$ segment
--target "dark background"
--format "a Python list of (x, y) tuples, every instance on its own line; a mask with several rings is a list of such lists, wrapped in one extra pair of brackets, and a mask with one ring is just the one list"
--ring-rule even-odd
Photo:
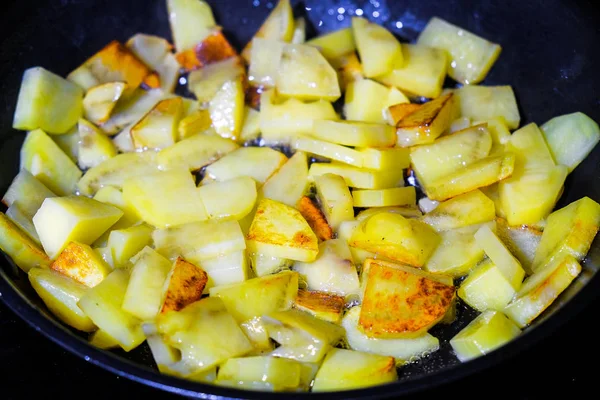
[[(592, 1), (544, 0), (507, 0), (499, 1), (439, 0), (403, 1), (385, 0), (306, 0), (293, 2), (297, 12), (299, 2), (314, 9), (308, 13), (310, 25), (325, 32), (349, 24), (349, 14), (339, 21), (337, 11), (358, 3), (371, 18), (384, 25), (405, 40), (412, 40), (432, 15), (437, 15), (501, 43), (504, 50), (485, 84), (512, 84), (522, 107), (523, 123), (534, 121), (541, 123), (556, 115), (581, 110), (600, 121), (599, 14)], [(112, 39), (125, 40), (138, 31), (168, 36), (164, 0), (3, 0), (0, 12), (0, 110), (0, 189), (5, 189), (18, 170), (17, 156), (23, 134), (9, 129), (22, 70), (39, 64), (63, 76)], [(568, 319), (561, 329), (549, 333), (545, 340), (498, 366), (475, 374), (466, 379), (433, 389), (426, 397), (531, 399), (586, 395), (597, 399), (599, 347), (596, 342), (599, 296), (583, 312)], [(25, 324), (0, 302), (0, 399), (64, 398), (167, 398), (171, 396), (118, 377), (68, 353)], [(238, 45), (244, 43), (277, 0), (213, 0), (213, 4), (221, 3), (215, 16)], [(600, 201), (600, 187), (598, 177), (599, 152), (597, 150), (567, 181), (563, 203), (580, 198), (582, 192)], [(403, 22), (403, 28), (397, 28), (396, 21)], [(552, 329), (548, 323), (539, 328)]]

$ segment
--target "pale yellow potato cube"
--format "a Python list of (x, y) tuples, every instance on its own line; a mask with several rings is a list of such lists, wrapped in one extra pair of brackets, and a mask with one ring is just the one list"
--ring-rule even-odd
[(237, 177), (244, 176), (250, 177), (262, 184), (270, 177), (287, 161), (287, 157), (283, 154), (270, 148), (264, 147), (242, 147), (226, 155), (206, 168), (206, 175), (212, 179), (219, 181), (229, 180)]
[(249, 214), (254, 207), (257, 197), (256, 183), (251, 177), (244, 176), (233, 179), (201, 186), (197, 189), (200, 198), (210, 219), (229, 219), (238, 220)]
[(405, 206), (374, 207), (370, 208), (360, 211), (356, 217), (356, 221), (361, 222), (370, 217), (378, 213), (387, 212), (400, 215), (406, 218), (418, 218), (423, 215), (416, 205), (407, 205)]
[(357, 270), (352, 261), (352, 256), (347, 243), (347, 238), (326, 240), (319, 245), (319, 254), (316, 260), (310, 263), (296, 262), (293, 267), (294, 271), (298, 272), (306, 282), (308, 289), (345, 296), (358, 295), (360, 286)]
[(322, 175), (329, 174), (339, 175), (343, 178), (348, 186), (359, 189), (382, 189), (396, 187), (404, 185), (404, 174), (402, 169), (378, 170), (372, 170), (363, 168), (359, 168), (335, 162), (330, 163), (313, 163), (309, 169), (309, 177), (315, 178)]
[(79, 137), (77, 154), (77, 158), (79, 166), (84, 169), (96, 166), (108, 159), (117, 155), (117, 150), (110, 138), (103, 133), (95, 126), (84, 119), (80, 119), (78, 125), (78, 131)]
[(47, 198), (33, 218), (33, 222), (45, 251), (51, 259), (55, 259), (70, 242), (77, 241), (88, 245), (92, 243), (121, 218), (123, 212), (117, 208), (85, 197), (70, 196), (66, 197)]
[(356, 150), (351, 148), (321, 140), (308, 136), (299, 136), (291, 142), (292, 148), (298, 150), (337, 161), (357, 167), (362, 167), (364, 163), (362, 155)]
[(130, 351), (139, 345), (145, 340), (145, 336), (141, 328), (141, 321), (127, 312), (121, 309), (129, 281), (129, 272), (122, 269), (117, 269), (110, 274), (98, 285), (88, 290), (81, 298), (77, 304), (93, 322), (97, 326), (118, 342), (119, 345), (126, 351)]
[(66, 324), (78, 330), (86, 332), (91, 332), (96, 328), (94, 324), (90, 319), (77, 304), (80, 299), (88, 291), (88, 287), (58, 272), (46, 268), (34, 267), (29, 270), (28, 275), (29, 281), (36, 292), (51, 312), (60, 320)]
[(240, 147), (232, 140), (221, 137), (217, 135), (203, 134), (196, 134), (162, 150), (157, 155), (157, 161), (159, 166), (163, 169), (169, 169), (185, 167), (192, 171), (198, 170)]
[(321, 35), (306, 42), (307, 45), (317, 47), (326, 59), (331, 60), (345, 55), (354, 52), (356, 48), (355, 40), (353, 35), (352, 28), (348, 27), (348, 28), (341, 29)]
[(309, 134), (315, 138), (334, 143), (348, 146), (365, 147), (392, 147), (396, 141), (396, 137), (394, 128), (388, 125), (348, 121), (335, 121), (319, 120), (314, 122), (314, 129)]
[(152, 235), (155, 247), (158, 252), (169, 259), (175, 259), (180, 256), (197, 262), (199, 260), (207, 260), (234, 252), (244, 250), (246, 245), (239, 223), (236, 221), (220, 221), (208, 220), (210, 221), (195, 222), (168, 228), (155, 230)]
[(251, 342), (254, 347), (255, 351), (260, 354), (263, 352), (269, 352), (273, 350), (274, 346), (271, 340), (264, 324), (261, 317), (255, 317), (240, 324), (240, 327)]
[(317, 49), (311, 46), (299, 44), (288, 44), (284, 46), (278, 70), (276, 81), (276, 87), (279, 93), (285, 96), (294, 97), (306, 100), (315, 100), (322, 99), (330, 101), (336, 101), (341, 95), (337, 73), (329, 63)]
[(254, 218), (246, 238), (246, 242), (250, 252), (275, 257), (307, 262), (315, 260), (318, 252), (318, 239), (304, 218), (296, 209), (281, 203), (265, 198), (260, 201)]
[(363, 148), (357, 149), (362, 156), (363, 163), (362, 167), (369, 169), (380, 170), (396, 170), (408, 168), (410, 165), (410, 149), (397, 148)]
[(455, 97), (462, 116), (470, 118), (474, 120), (488, 120), (497, 117), (503, 117), (509, 129), (516, 129), (519, 125), (520, 119), (520, 115), (512, 87), (508, 86), (485, 86), (467, 85), (454, 91)]
[(150, 320), (155, 318), (160, 311), (163, 300), (163, 287), (168, 274), (171, 269), (171, 262), (149, 247), (145, 247), (140, 253), (131, 270), (129, 281), (123, 300), (122, 309), (142, 320)]
[(159, 102), (135, 125), (131, 129), (131, 136), (136, 149), (160, 149), (168, 147), (174, 144), (177, 140), (178, 128), (179, 122), (183, 116), (183, 101), (181, 97), (173, 97)]
[(477, 317), (455, 336), (449, 342), (460, 361), (465, 362), (486, 354), (507, 343), (517, 337), (521, 332), (519, 328), (501, 312), (495, 311), (486, 311)]
[(324, 174), (315, 177), (315, 184), (318, 198), (327, 221), (334, 231), (339, 228), (340, 223), (354, 219), (354, 213), (352, 196), (346, 182), (341, 176), (332, 174)]
[(345, 94), (344, 111), (346, 119), (350, 120), (377, 123), (386, 123), (386, 119), (384, 113), (387, 108), (392, 105), (402, 103), (408, 103), (409, 101), (401, 92), (394, 88), (389, 88), (381, 84), (369, 79), (364, 79), (348, 83)]
[[(254, 38), (261, 38), (279, 41), (288, 42), (292, 40), (294, 33), (294, 27), (295, 27), (292, 7), (289, 0), (279, 0), (276, 6), (262, 24), (258, 31), (255, 33)], [(243, 50), (242, 55), (248, 62), (251, 62), (251, 52), (252, 42), (249, 42)]]
[(39, 266), (49, 266), (51, 261), (38, 244), (33, 241), (30, 237), (10, 220), (4, 213), (0, 213), (0, 249), (8, 255), (15, 264), (25, 272), (28, 272), (31, 268)]
[(406, 187), (385, 189), (373, 190), (356, 190), (352, 191), (353, 203), (354, 207), (380, 207), (395, 206), (416, 205), (416, 192), (413, 186)]
[(262, 188), (262, 193), (265, 198), (269, 198), (290, 206), (295, 207), (300, 199), (304, 194), (308, 185), (308, 166), (306, 154), (301, 151), (297, 151), (285, 164), (266, 181)]
[(439, 349), (439, 340), (428, 333), (415, 338), (400, 339), (389, 339), (373, 338), (369, 337), (359, 330), (358, 324), (361, 308), (360, 306), (353, 307), (345, 314), (341, 324), (346, 331), (345, 340), (349, 347), (353, 350), (376, 354), (384, 356), (391, 356), (395, 358), (397, 364), (405, 362), (412, 362), (431, 354)]
[(202, 103), (208, 103), (214, 98), (224, 85), (229, 82), (238, 81), (241, 77), (245, 77), (245, 68), (239, 57), (231, 57), (224, 60), (212, 63), (190, 72), (188, 76), (188, 90), (193, 93), (198, 101)]
[(240, 141), (243, 142), (250, 141), (258, 138), (261, 130), (260, 125), (261, 118), (260, 116), (260, 112), (246, 105), (245, 112), (244, 123), (241, 130), (240, 135)]
[(316, 392), (338, 391), (343, 390), (357, 389), (375, 386), (396, 381), (397, 379), (396, 363), (393, 357), (384, 356), (351, 350), (339, 349), (335, 348), (330, 351), (324, 361), (315, 378), (312, 390)]
[(428, 23), (417, 39), (417, 44), (446, 50), (450, 56), (450, 65), (448, 73), (452, 78), (464, 84), (474, 84), (483, 80), (494, 63), (497, 59), (501, 51), (500, 45), (488, 41), (464, 29), (434, 16)]
[(216, 384), (220, 384), (224, 381), (233, 383), (237, 386), (239, 383), (244, 388), (246, 384), (253, 383), (268, 384), (270, 389), (274, 391), (289, 391), (298, 390), (301, 385), (302, 364), (298, 361), (285, 359), (271, 356), (253, 356), (255, 357), (236, 358), (232, 358), (226, 361), (219, 369)]
[(160, 228), (179, 225), (190, 222), (206, 220), (208, 216), (195, 185), (193, 177), (187, 169), (176, 169), (167, 171), (162, 171), (149, 175), (128, 179), (123, 186), (123, 197), (127, 205), (135, 210), (142, 219), (155, 227)]
[(242, 79), (238, 78), (224, 83), (212, 99), (210, 100), (208, 108), (213, 127), (217, 133), (222, 137), (235, 140), (239, 139), (244, 120), (245, 100), (245, 93)]
[(382, 83), (396, 87), (406, 92), (419, 96), (434, 98), (438, 97), (441, 93), (448, 66), (448, 56), (445, 51), (425, 46), (408, 44), (403, 44), (402, 49), (404, 64), (385, 74), (374, 78)]
[(477, 189), (468, 193), (460, 195), (440, 203), (434, 210), (424, 215), (422, 220), (439, 232), (443, 231), (491, 221), (495, 219), (495, 206), (493, 201), (483, 194), (480, 190)]
[[(527, 275), (531, 275), (533, 272), (532, 265), (542, 237), (542, 231), (536, 227), (528, 226), (527, 225), (514, 227), (509, 226), (506, 220), (497, 217), (496, 221), (497, 229), (496, 233), (510, 251), (519, 261), (525, 270)], [(561, 225), (561, 232), (563, 228)]]
[(271, 256), (258, 253), (251, 253), (249, 256), (251, 265), (255, 275), (259, 277), (264, 276), (282, 271), (289, 270), (293, 262), (292, 260), (276, 257)]
[(85, 118), (96, 125), (100, 125), (108, 120), (119, 99), (120, 99), (127, 87), (127, 83), (123, 82), (108, 82), (88, 89), (83, 99), (83, 106)]
[(552, 259), (547, 264), (525, 280), (520, 290), (514, 299), (503, 311), (520, 327), (523, 328), (529, 324), (554, 302), (554, 301), (571, 283), (580, 274), (582, 269), (577, 260), (570, 255), (565, 255), (564, 257)]
[(208, 281), (205, 287), (205, 292), (212, 287), (233, 284), (242, 282), (249, 278), (249, 267), (245, 250), (237, 250), (230, 253), (207, 259), (199, 259), (199, 257), (189, 256), (186, 259), (205, 270), (208, 276)]
[(298, 274), (294, 272), (286, 271), (277, 274), (251, 279), (237, 284), (225, 285), (214, 287), (209, 290), (210, 296), (220, 298), (231, 315), (240, 323), (244, 322), (252, 318), (262, 316), (277, 311), (291, 308), (298, 291)]
[(281, 41), (265, 39), (256, 37), (252, 39), (251, 57), (251, 61), (248, 68), (248, 83), (253, 86), (268, 88), (275, 87), (278, 75), (278, 71), (284, 51), (285, 43)]
[(118, 342), (104, 331), (99, 329), (98, 329), (89, 336), (89, 344), (97, 348), (105, 350), (118, 348), (119, 346)]
[(401, 45), (394, 35), (381, 25), (369, 22), (367, 19), (355, 17), (352, 20), (352, 30), (363, 68), (365, 76), (369, 78), (389, 73), (393, 68), (403, 66), (404, 62)]
[(167, 0), (169, 20), (172, 31), (174, 43), (177, 50), (179, 52), (192, 48), (202, 41), (210, 33), (210, 29), (216, 25), (210, 6), (205, 1), (191, 0)]
[(512, 300), (516, 292), (509, 279), (503, 272), (501, 268), (495, 264), (492, 260), (486, 259), (472, 271), (466, 279), (461, 284), (457, 294), (464, 302), (473, 308), (481, 312), (488, 310), (502, 311), (507, 304)]
[(128, 228), (116, 230), (112, 230), (109, 235), (108, 242), (108, 247), (111, 254), (111, 258), (113, 262), (113, 266), (117, 268), (125, 266), (129, 260), (146, 246), (151, 244), (153, 228), (145, 224), (139, 224), (141, 225), (132, 226)]

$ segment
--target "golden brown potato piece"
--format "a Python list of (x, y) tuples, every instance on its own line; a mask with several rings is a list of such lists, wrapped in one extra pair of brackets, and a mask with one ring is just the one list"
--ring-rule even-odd
[(448, 128), (452, 119), (453, 105), (453, 94), (449, 93), (421, 105), (417, 110), (412, 112), (400, 119), (396, 125), (397, 129), (398, 140), (397, 145), (401, 147), (406, 147), (433, 142), (438, 137)]
[(205, 271), (179, 257), (175, 262), (167, 279), (168, 285), (166, 289), (165, 299), (161, 311), (163, 313), (170, 311), (178, 311), (190, 304), (196, 301), (200, 300), (205, 286), (208, 280), (208, 277)]
[(337, 72), (341, 89), (345, 90), (348, 84), (355, 81), (364, 79), (362, 66), (355, 52), (353, 52), (330, 61), (332, 65)]
[(303, 217), (305, 218), (309, 225), (316, 234), (320, 241), (328, 240), (333, 238), (333, 231), (320, 208), (307, 196), (303, 196), (298, 203), (298, 208)]
[(176, 54), (176, 59), (186, 71), (190, 71), (238, 55), (236, 51), (225, 37), (220, 29), (214, 29), (216, 30), (193, 48)]
[(334, 323), (340, 323), (342, 314), (346, 302), (344, 297), (328, 293), (315, 291), (299, 290), (293, 306), (298, 309), (309, 313), (318, 318)]
[(103, 260), (98, 253), (89, 246), (78, 242), (71, 242), (60, 254), (56, 260), (52, 264), (50, 268), (70, 278), (89, 287), (93, 287), (100, 283), (112, 270)]
[(258, 111), (260, 110), (261, 95), (265, 89), (263, 86), (252, 86), (248, 85), (245, 92), (245, 101), (248, 106)]
[(126, 82), (131, 91), (143, 83), (152, 88), (160, 88), (160, 79), (157, 73), (153, 71), (134, 55), (126, 46), (115, 40), (110, 43), (84, 63), (84, 64), (101, 83), (107, 82), (122, 81)]
[(445, 317), (448, 311), (452, 307), (455, 297), (455, 290), (450, 277), (438, 276), (410, 267), (378, 260), (368, 259), (365, 263), (366, 284), (359, 321), (359, 327), (367, 336), (375, 338), (408, 338), (420, 336)]
[(395, 125), (404, 118), (410, 114), (418, 110), (422, 106), (421, 104), (407, 103), (403, 103), (399, 104), (396, 104), (389, 107), (387, 112), (391, 122)]

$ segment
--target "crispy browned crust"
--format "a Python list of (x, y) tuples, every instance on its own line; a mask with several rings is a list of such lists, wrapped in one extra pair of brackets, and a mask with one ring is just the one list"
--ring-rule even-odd
[(99, 62), (105, 68), (111, 71), (119, 72), (122, 78), (131, 88), (135, 88), (143, 83), (152, 88), (156, 88), (160, 87), (160, 79), (157, 73), (153, 71), (131, 52), (126, 46), (115, 40), (110, 43), (89, 59), (86, 63), (89, 67)]
[(401, 120), (410, 114), (418, 110), (421, 106), (421, 104), (407, 103), (402, 103), (400, 104), (396, 104), (389, 107), (388, 109), (391, 119), (397, 124)]
[(186, 71), (202, 68), (204, 66), (230, 58), (238, 55), (237, 52), (225, 37), (219, 28), (193, 48), (176, 54), (176, 59)]
[(295, 302), (295, 306), (301, 307), (316, 312), (339, 313), (340, 315), (345, 305), (345, 299), (343, 296), (317, 291), (311, 291), (300, 289), (298, 292)]
[(307, 196), (303, 196), (298, 203), (298, 209), (302, 215), (306, 220), (319, 239), (323, 241), (328, 240), (333, 238), (333, 230), (329, 225), (323, 213), (317, 205)]
[(89, 246), (75, 242), (71, 242), (60, 254), (56, 260), (51, 265), (51, 269), (71, 278), (76, 281), (89, 287), (93, 287), (100, 283), (105, 277), (104, 266), (98, 264), (102, 261), (97, 257)]
[(190, 304), (200, 299), (208, 279), (206, 272), (200, 268), (190, 263), (179, 257), (176, 261), (171, 272), (167, 290), (161, 313), (172, 311), (178, 311)]
[(412, 128), (427, 127), (431, 125), (440, 112), (453, 97), (453, 93), (448, 93), (448, 94), (430, 101), (421, 105), (414, 111), (406, 115), (397, 122), (397, 128)]
[(260, 86), (257, 87), (248, 85), (245, 94), (245, 101), (248, 106), (258, 111), (260, 110), (260, 103), (261, 95), (264, 91), (264, 87)]

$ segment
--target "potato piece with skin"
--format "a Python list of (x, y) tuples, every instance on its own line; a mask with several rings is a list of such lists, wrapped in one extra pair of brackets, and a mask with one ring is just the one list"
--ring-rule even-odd
[(315, 204), (312, 199), (306, 196), (303, 196), (298, 203), (297, 207), (300, 212), (317, 236), (319, 240), (323, 241), (331, 239), (334, 237), (334, 233), (323, 212), (318, 205)]
[(423, 222), (412, 219), (407, 219), (397, 213), (383, 212), (374, 215), (361, 222), (361, 226), (354, 232), (350, 240), (350, 246), (355, 247), (375, 253), (390, 259), (395, 260), (418, 267), (422, 267), (440, 242), (440, 237), (433, 229)]
[(433, 211), (424, 215), (422, 221), (434, 228), (438, 232), (491, 221), (495, 218), (495, 211), (494, 202), (487, 197), (479, 190), (475, 190), (468, 193), (461, 195), (440, 203)]
[(99, 284), (112, 270), (104, 261), (90, 246), (76, 242), (71, 242), (60, 254), (56, 260), (51, 264), (50, 268), (76, 281), (89, 287), (93, 287)]
[(396, 87), (407, 93), (430, 98), (434, 98), (439, 97), (442, 91), (442, 87), (448, 66), (448, 57), (445, 51), (425, 46), (409, 44), (402, 44), (402, 51), (404, 64), (383, 75), (375, 77), (376, 80), (384, 84)]
[(345, 340), (349, 347), (353, 350), (376, 354), (383, 356), (391, 356), (395, 358), (397, 365), (406, 362), (411, 362), (428, 355), (438, 350), (440, 346), (438, 339), (427, 333), (419, 337), (407, 339), (389, 339), (371, 338), (362, 333), (358, 327), (358, 323), (361, 310), (361, 306), (354, 306), (345, 314), (341, 324), (346, 332)]
[(254, 317), (259, 317), (277, 311), (291, 308), (298, 291), (298, 274), (294, 272), (286, 271), (277, 274), (251, 279), (241, 283), (210, 288), (209, 292), (211, 297), (216, 297), (220, 298), (231, 315), (240, 323), (248, 320)]
[(175, 97), (169, 99), (163, 100), (156, 104), (153, 109), (136, 124), (131, 129), (131, 135), (134, 145), (138, 149), (143, 149), (147, 148), (154, 149), (160, 149), (168, 147), (172, 145), (176, 142), (178, 125), (182, 117), (183, 109), (183, 100), (179, 97)]
[[(478, 225), (471, 225), (464, 227), (440, 232), (441, 242), (427, 261), (424, 266), (425, 270), (431, 273), (448, 275), (457, 278), (465, 275), (475, 266), (484, 259), (485, 253), (476, 242), (474, 236), (480, 226)], [(488, 222), (492, 230), (495, 230), (496, 222)]]
[(138, 253), (132, 267), (128, 284), (123, 298), (122, 309), (142, 320), (150, 320), (155, 318), (160, 311), (163, 298), (163, 286), (171, 268), (171, 263), (165, 258), (149, 247), (146, 247)]
[(529, 324), (554, 302), (554, 301), (571, 283), (581, 272), (582, 268), (578, 261), (570, 255), (566, 255), (563, 257), (558, 257), (551, 260), (542, 268), (538, 270), (524, 281), (522, 287), (513, 300), (504, 310), (507, 316), (513, 320), (519, 327), (523, 328)]
[(315, 183), (317, 194), (317, 198), (321, 206), (328, 223), (335, 232), (339, 228), (339, 224), (345, 221), (354, 220), (354, 213), (352, 196), (345, 181), (341, 176), (332, 174), (326, 174), (315, 177)]
[(208, 279), (207, 273), (199, 267), (182, 259), (180, 256), (175, 262), (168, 275), (165, 282), (165, 288), (164, 301), (160, 312), (163, 313), (170, 311), (179, 311), (193, 302), (200, 300)]
[(262, 93), (260, 100), (260, 131), (265, 142), (269, 144), (289, 143), (295, 136), (311, 132), (315, 121), (320, 120), (338, 120), (339, 118), (334, 109), (331, 103), (322, 99), (311, 102), (303, 102), (294, 98), (290, 98), (283, 101), (275, 97), (275, 90), (269, 90)]
[(525, 274), (525, 272), (516, 258), (510, 252), (502, 242), (487, 225), (484, 225), (474, 234), (475, 240), (479, 247), (483, 249), (486, 254), (498, 268), (502, 274), (515, 290), (519, 290)]
[(317, 318), (305, 312), (295, 309), (290, 309), (283, 311), (279, 311), (273, 312), (262, 318), (270, 337), (281, 345), (273, 351), (271, 355), (305, 362), (316, 363), (322, 360), (329, 349), (334, 345), (338, 343), (343, 336), (344, 330), (340, 326)]
[(234, 319), (227, 311), (221, 299), (209, 297), (191, 304), (180, 311), (171, 311), (158, 316), (156, 322), (157, 332), (161, 334), (167, 344), (174, 347), (180, 351), (181, 359), (169, 366), (169, 370), (183, 377), (192, 376), (210, 370), (215, 366), (221, 364), (230, 358), (243, 356), (252, 350), (252, 345)]
[(96, 166), (108, 159), (117, 155), (117, 149), (111, 140), (97, 128), (92, 124), (86, 120), (80, 119), (78, 126), (79, 137), (77, 158), (79, 166), (83, 169), (91, 168)]
[(325, 58), (329, 60), (334, 59), (355, 51), (356, 47), (352, 28), (348, 27), (348, 28), (341, 29), (321, 35), (306, 42), (307, 45), (310, 45), (318, 48)]
[(600, 205), (587, 196), (551, 213), (549, 217), (531, 266), (533, 273), (541, 270), (554, 258), (559, 258), (566, 254), (571, 254), (577, 261), (582, 261), (589, 250), (600, 225)]
[[(279, 0), (277, 5), (271, 12), (254, 36), (254, 38), (261, 38), (286, 42), (290, 42), (294, 33), (294, 21), (292, 8), (289, 0)], [(252, 42), (249, 42), (243, 50), (242, 55), (246, 61), (251, 62), (251, 54)]]
[[(160, 79), (157, 73), (153, 71), (132, 53), (129, 49), (119, 42), (114, 40), (90, 58), (74, 71), (67, 76), (68, 79), (80, 85), (87, 91), (90, 87), (110, 82), (125, 82), (127, 85), (124, 95), (126, 96), (130, 94), (143, 83), (152, 88), (156, 88), (160, 87)], [(87, 78), (83, 81), (77, 78), (83, 75)]]
[(243, 147), (229, 153), (217, 161), (209, 165), (206, 169), (206, 176), (217, 181), (223, 181), (242, 176), (250, 177), (262, 184), (266, 182), (288, 159), (284, 154), (270, 148), (262, 147)]
[(326, 321), (339, 324), (341, 320), (342, 315), (346, 302), (344, 297), (315, 291), (299, 290), (293, 305), (294, 308), (301, 310)]
[(308, 290), (311, 290), (334, 294), (346, 297), (359, 294), (359, 280), (357, 271), (352, 261), (352, 256), (346, 240), (344, 239), (330, 239), (319, 244), (319, 257), (312, 263), (295, 262), (293, 269), (299, 273), (306, 282)]
[(204, 39), (210, 33), (210, 29), (216, 25), (210, 6), (205, 1), (191, 0), (168, 0), (167, 4), (169, 19), (175, 46), (180, 52), (193, 47)]
[(162, 171), (149, 175), (128, 179), (123, 186), (123, 197), (127, 205), (136, 211), (144, 221), (158, 228), (164, 228), (170, 226), (174, 226), (196, 221), (202, 221), (207, 219), (208, 215), (196, 188), (192, 175), (185, 169), (176, 169), (168, 171)]
[(179, 74), (179, 65), (175, 57), (171, 51), (172, 47), (170, 43), (161, 37), (139, 33), (130, 38), (127, 42), (126, 45), (135, 55), (147, 65), (157, 72), (159, 76), (161, 84), (161, 89), (167, 93), (172, 93), (176, 85)]
[(346, 119), (351, 120), (378, 123), (386, 123), (385, 112), (392, 104), (409, 103), (409, 101), (401, 92), (394, 88), (389, 88), (374, 81), (369, 79), (364, 79), (349, 83), (346, 89), (345, 96), (344, 112)]
[(378, 170), (372, 170), (364, 168), (358, 168), (335, 162), (330, 163), (313, 163), (309, 169), (309, 179), (328, 174), (338, 175), (342, 177), (348, 186), (359, 189), (382, 189), (401, 186), (404, 186), (404, 174), (402, 169)]
[(108, 120), (112, 111), (115, 107), (117, 102), (121, 97), (127, 88), (127, 84), (123, 82), (108, 82), (88, 89), (83, 100), (84, 115), (86, 119), (98, 125), (102, 124)]
[(450, 126), (452, 109), (454, 107), (452, 93), (435, 99), (423, 104), (417, 109), (398, 121), (396, 125), (397, 145), (401, 147), (408, 147), (420, 144), (431, 143), (445, 131)]
[(449, 342), (460, 361), (465, 362), (486, 354), (507, 343), (517, 337), (521, 332), (519, 328), (501, 312), (495, 311), (486, 311), (477, 317), (455, 336)]
[(515, 155), (511, 153), (506, 153), (498, 155), (487, 157), (476, 162), (456, 172), (431, 182), (426, 190), (429, 198), (439, 201), (443, 201), (464, 193), (501, 181), (511, 176), (513, 172), (515, 163)]
[(266, 181), (262, 188), (262, 193), (265, 198), (269, 198), (280, 202), (290, 206), (295, 207), (305, 192), (308, 185), (308, 166), (306, 154), (298, 150), (285, 164)]
[(250, 213), (254, 207), (257, 197), (256, 183), (251, 177), (242, 176), (227, 181), (217, 182), (207, 185), (201, 186), (197, 189), (202, 202), (210, 219), (229, 219), (238, 220), (244, 217)]
[(34, 267), (29, 270), (28, 275), (29, 281), (36, 292), (51, 312), (60, 320), (66, 324), (80, 331), (91, 332), (96, 328), (94, 324), (79, 307), (77, 304), (80, 299), (87, 291), (88, 287), (60, 273), (46, 268)]
[(39, 210), (32, 219), (45, 251), (51, 259), (55, 259), (70, 242), (77, 241), (88, 245), (92, 243), (121, 218), (123, 212), (117, 208), (85, 197), (72, 196), (68, 197), (59, 197), (46, 199)]
[(249, 251), (271, 256), (307, 262), (315, 260), (318, 252), (318, 239), (306, 221), (297, 210), (284, 204), (268, 199), (262, 199), (259, 204), (253, 221), (246, 239)]
[(241, 77), (245, 77), (245, 70), (242, 61), (237, 57), (232, 57), (225, 60), (208, 65), (198, 70), (192, 71), (188, 76), (188, 90), (194, 94), (199, 102), (203, 103), (211, 101), (223, 86), (225, 83), (238, 80)]
[(330, 101), (335, 101), (340, 97), (341, 93), (336, 72), (316, 48), (306, 45), (289, 44), (284, 47), (280, 62), (276, 79), (276, 87), (279, 93), (285, 96), (290, 96), (305, 100), (313, 100), (324, 99)]
[(423, 335), (430, 328), (442, 319), (452, 304), (455, 297), (455, 290), (451, 278), (432, 275), (415, 268), (374, 260), (367, 260), (363, 273), (366, 278), (366, 282), (358, 325), (360, 329), (369, 337), (380, 338), (413, 338)]
[(482, 263), (477, 266), (461, 284), (457, 294), (463, 301), (471, 307), (481, 312), (488, 310), (493, 310), (502, 311), (507, 304), (511, 301), (517, 292), (510, 281), (510, 277), (506, 276), (503, 270), (490, 259), (485, 259)]
[(142, 224), (133, 226), (123, 229), (115, 229), (110, 232), (107, 245), (111, 254), (111, 259), (115, 268), (123, 267), (128, 263), (130, 259), (145, 247), (151, 243), (152, 239), (152, 234), (153, 228), (143, 223)]
[(76, 85), (40, 67), (35, 67), (24, 71), (12, 125), (14, 129), (25, 130), (31, 130), (42, 129), (50, 133), (59, 134), (67, 133), (76, 123), (83, 113), (83, 91)]
[(243, 123), (245, 102), (244, 101), (244, 91), (243, 82), (240, 78), (224, 83), (220, 89), (210, 101), (208, 108), (214, 129), (221, 137), (228, 138), (235, 140), (239, 138)]
[(458, 108), (463, 116), (475, 120), (486, 120), (498, 117), (503, 117), (509, 129), (515, 129), (519, 126), (520, 116), (513, 89), (509, 86), (486, 86), (468, 85), (454, 91), (456, 101)]
[(266, 385), (270, 391), (295, 391), (299, 390), (301, 384), (300, 380), (302, 372), (302, 362), (269, 356), (253, 356), (255, 357), (235, 358), (228, 359), (219, 369), (218, 376), (215, 383), (227, 386), (240, 386), (245, 389), (249, 384)]
[(82, 173), (72, 160), (68, 157), (44, 131), (38, 129), (28, 133), (21, 148), (20, 157), (20, 167), (27, 170), (36, 178), (53, 192), (59, 195), (67, 195), (73, 193), (77, 181), (81, 177)]
[(365, 76), (369, 78), (386, 74), (398, 66), (402, 66), (404, 63), (401, 45), (394, 35), (382, 26), (375, 23), (370, 23), (367, 19), (355, 17), (352, 20), (352, 32), (356, 42), (356, 46), (362, 63)]
[(315, 121), (313, 131), (309, 133), (313, 137), (330, 142), (348, 146), (363, 147), (392, 147), (396, 139), (393, 128), (387, 125), (348, 121), (331, 121), (322, 120)]
[(416, 192), (413, 186), (406, 187), (374, 190), (354, 190), (352, 193), (354, 207), (380, 207), (395, 206), (416, 205)]
[(162, 150), (158, 153), (157, 158), (158, 165), (163, 169), (171, 169), (181, 167), (188, 167), (191, 171), (195, 171), (219, 159), (229, 153), (240, 147), (233, 141), (216, 135), (202, 134), (196, 134)]
[(81, 298), (77, 304), (83, 311), (93, 322), (97, 326), (118, 342), (119, 345), (126, 351), (130, 351), (142, 343), (146, 339), (141, 328), (141, 321), (125, 311), (121, 308), (127, 288), (129, 280), (129, 273), (125, 270), (121, 269), (117, 269), (110, 274), (98, 285), (88, 290)]
[(379, 385), (396, 381), (397, 377), (396, 364), (394, 358), (373, 354), (350, 350), (340, 349), (335, 348), (330, 351), (324, 361), (315, 378), (312, 390), (315, 392), (323, 392), (356, 389)]
[(466, 85), (478, 83), (484, 79), (501, 52), (501, 47), (497, 44), (490, 42), (479, 36), (439, 18), (435, 17), (428, 22), (425, 28), (418, 37), (417, 44), (424, 45), (445, 50), (450, 54), (450, 65), (448, 73), (454, 79)]
[(426, 189), (430, 183), (442, 179), (446, 176), (487, 156), (492, 146), (492, 139), (490, 133), (484, 125), (471, 127), (440, 138), (432, 143), (419, 146), (411, 149), (410, 156), (412, 165), (419, 181)]

